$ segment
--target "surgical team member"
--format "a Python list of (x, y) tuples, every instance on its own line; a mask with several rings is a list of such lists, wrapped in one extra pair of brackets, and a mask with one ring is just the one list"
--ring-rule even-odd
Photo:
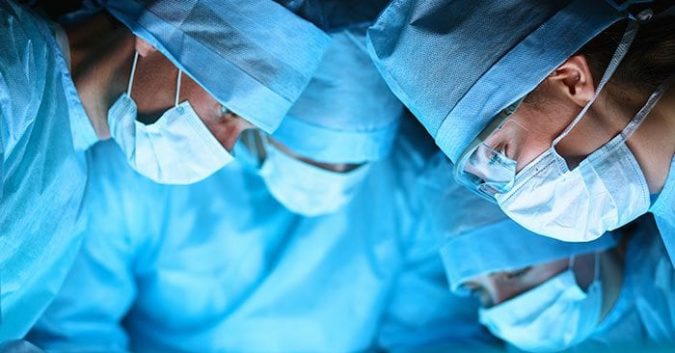
[(533, 232), (567, 241), (590, 241), (629, 222), (648, 211), (654, 213), (662, 236), (675, 264), (675, 107), (675, 90), (672, 85), (675, 68), (675, 23), (672, 18), (655, 16), (649, 5), (634, 6), (632, 1), (572, 0), (476, 2), (468, 0), (416, 1), (392, 1), (369, 32), (371, 53), (391, 88), (424, 125), (454, 164), (455, 178), (472, 190), (497, 203), (508, 216)]
[[(120, 151), (113, 144), (101, 144), (90, 152), (94, 165), (83, 210), (105, 216), (90, 224), (85, 232), (83, 248), (60, 293), (27, 339), (50, 352), (86, 351), (183, 352), (345, 352), (364, 351), (375, 345), (381, 319), (404, 263), (405, 242), (398, 223), (403, 216), (396, 200), (399, 169), (388, 156), (401, 115), (401, 107), (383, 82), (373, 86), (373, 80), (382, 80), (373, 65), (358, 59), (363, 52), (364, 32), (336, 34), (313, 83), (302, 96), (321, 98), (304, 100), (291, 116), (294, 126), (307, 134), (272, 136), (285, 147), (265, 146), (267, 152), (284, 154), (274, 169), (266, 170), (267, 156), (261, 165), (259, 152), (243, 139), (235, 147), (237, 160), (203, 182), (187, 186), (167, 186), (149, 182), (126, 167)], [(266, 173), (287, 173), (283, 168), (298, 168), (290, 153), (327, 161), (372, 161), (348, 204), (330, 190), (320, 195), (342, 205), (318, 217), (303, 217), (277, 201)], [(463, 300), (449, 307), (447, 295), (429, 295), (423, 306), (406, 305), (406, 311), (395, 317), (409, 317), (425, 333), (423, 317), (444, 325), (426, 338), (440, 340), (453, 336), (457, 323), (441, 318), (454, 312), (461, 318), (473, 315)], [(283, 177), (277, 186), (295, 189), (297, 181)], [(310, 139), (315, 135), (321, 138), (312, 149), (308, 142), (294, 144), (294, 139)], [(390, 345), (405, 346), (426, 342), (394, 342), (389, 338)], [(421, 293), (414, 281), (405, 293)], [(324, 75), (340, 75), (337, 80), (323, 80)], [(352, 104), (360, 98), (359, 106), (343, 107)], [(327, 69), (325, 62), (340, 67)], [(332, 100), (321, 97), (321, 92), (331, 96)], [(359, 70), (370, 70), (370, 77)], [(317, 104), (310, 114), (310, 103)]]
[[(555, 352), (570, 349), (586, 352), (630, 347), (639, 348), (649, 345), (675, 343), (675, 274), (653, 220), (648, 215), (626, 227), (587, 243), (570, 243), (539, 236), (527, 230), (508, 218), (495, 206), (459, 188), (456, 184), (450, 183), (442, 203), (437, 206), (437, 221), (445, 231), (445, 241), (440, 250), (452, 292), (459, 295), (471, 293), (481, 301), (480, 320), (492, 333), (522, 350), (536, 352)], [(449, 209), (457, 211), (458, 198), (463, 208), (450, 217), (444, 216)], [(452, 179), (447, 172), (444, 178)]]
[[(250, 1), (244, 6), (237, 2), (197, 1), (186, 3), (154, 1), (146, 8), (138, 1), (113, 1), (108, 9), (115, 18), (102, 13), (95, 19), (64, 31), (32, 12), (10, 1), (1, 0), (0, 8), (0, 157), (0, 341), (23, 337), (58, 290), (78, 250), (83, 218), (79, 218), (88, 172), (84, 151), (96, 142), (112, 135), (121, 146), (133, 168), (157, 181), (177, 183), (192, 182), (206, 177), (231, 159), (228, 151), (242, 128), (252, 124), (271, 133), (309, 81), (329, 40), (322, 32), (277, 4), (266, 1)], [(269, 26), (275, 26), (276, 31), (268, 31)]]
[(331, 213), (341, 208), (351, 200), (359, 190), (369, 171), (371, 163), (385, 158), (390, 152), (403, 112), (403, 105), (389, 90), (372, 63), (365, 46), (365, 27), (359, 26), (331, 34), (332, 41), (316, 73), (303, 93), (293, 106), (277, 130), (270, 136), (263, 134), (250, 145), (262, 161), (260, 173), (271, 194), (290, 211), (306, 216), (316, 216)]

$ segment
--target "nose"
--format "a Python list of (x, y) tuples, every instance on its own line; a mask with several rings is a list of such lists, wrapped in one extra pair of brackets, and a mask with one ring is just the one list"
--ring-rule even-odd
[(511, 298), (517, 294), (512, 291), (508, 288), (501, 284), (495, 276), (488, 276), (482, 280), (481, 287), (482, 290), (481, 299), (482, 304), (486, 307), (489, 307), (497, 305)]

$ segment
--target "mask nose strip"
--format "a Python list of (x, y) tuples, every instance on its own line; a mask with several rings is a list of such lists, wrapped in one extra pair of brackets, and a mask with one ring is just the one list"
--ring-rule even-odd
[(180, 92), (181, 86), (182, 70), (179, 69), (176, 81), (176, 89), (174, 106), (178, 106), (179, 104)]
[(130, 98), (133, 84), (133, 81), (136, 69), (139, 56), (139, 55), (138, 51), (135, 51), (134, 58), (132, 64), (127, 90), (127, 94)]

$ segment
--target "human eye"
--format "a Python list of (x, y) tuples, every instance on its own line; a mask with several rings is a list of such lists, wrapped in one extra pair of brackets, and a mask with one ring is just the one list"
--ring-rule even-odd
[(502, 275), (505, 280), (512, 280), (519, 279), (526, 275), (532, 268), (533, 267), (529, 266), (518, 270), (505, 272)]

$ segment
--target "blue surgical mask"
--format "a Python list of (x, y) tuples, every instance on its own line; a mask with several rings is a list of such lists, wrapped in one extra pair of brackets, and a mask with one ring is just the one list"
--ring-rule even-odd
[(260, 175), (264, 180), (271, 194), (288, 209), (296, 213), (306, 216), (317, 216), (331, 213), (337, 211), (351, 200), (359, 190), (361, 185), (369, 170), (369, 165), (363, 165), (354, 170), (344, 173), (330, 171), (319, 168), (292, 157), (281, 151), (271, 143), (264, 142), (266, 157), (260, 169)]
[(168, 110), (153, 124), (147, 125), (137, 121), (137, 107), (130, 94), (139, 53), (135, 53), (128, 90), (120, 96), (108, 111), (108, 122), (112, 138), (116, 141), (126, 155), (128, 163), (134, 170), (156, 182), (164, 184), (189, 184), (202, 180), (232, 161), (233, 157), (211, 133), (198, 116), (188, 101), (178, 104), (181, 74), (178, 74), (175, 106)]
[(492, 307), (480, 310), (480, 320), (492, 333), (522, 350), (536, 352), (557, 352), (568, 348), (588, 338), (595, 330), (600, 320), (602, 305), (602, 287), (599, 277), (599, 256), (596, 252), (595, 279), (586, 291), (578, 287), (572, 267), (538, 286), (516, 297)]

